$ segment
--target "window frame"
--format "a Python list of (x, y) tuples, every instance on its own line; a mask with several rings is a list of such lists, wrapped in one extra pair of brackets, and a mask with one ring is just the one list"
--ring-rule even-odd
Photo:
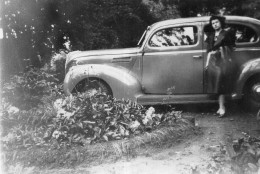
[[(257, 37), (256, 41), (254, 42), (235, 42), (237, 48), (238, 47), (250, 47), (255, 45), (259, 43), (260, 39), (259, 32), (257, 32), (257, 27), (253, 24), (241, 21), (242, 22), (238, 21), (226, 21), (226, 26), (235, 25), (239, 25), (242, 26), (247, 27), (253, 30)], [(203, 36), (201, 37), (203, 37), (202, 41), (203, 39), (203, 45), (204, 43), (206, 38), (205, 37), (205, 28), (210, 25), (207, 21), (203, 27)], [(224, 27), (226, 28), (228, 27)]]
[[(146, 47), (150, 50), (160, 50), (175, 49), (190, 48), (197, 47), (199, 44), (200, 40), (199, 36), (200, 38), (200, 27), (198, 22), (198, 24), (194, 23), (189, 24), (188, 22), (187, 24), (171, 25), (160, 27), (153, 31), (150, 35), (148, 39), (147, 38)], [(167, 29), (172, 28), (179, 28), (181, 27), (185, 28), (186, 27), (195, 27), (197, 30), (197, 40), (196, 44), (188, 45), (169, 46), (161, 47), (154, 47), (150, 45), (150, 42), (153, 37), (158, 31)]]

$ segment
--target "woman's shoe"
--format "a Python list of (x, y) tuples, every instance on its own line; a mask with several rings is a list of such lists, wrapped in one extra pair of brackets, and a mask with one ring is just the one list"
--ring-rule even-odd
[(225, 109), (220, 109), (216, 112), (219, 114), (219, 118), (221, 118), (225, 116)]

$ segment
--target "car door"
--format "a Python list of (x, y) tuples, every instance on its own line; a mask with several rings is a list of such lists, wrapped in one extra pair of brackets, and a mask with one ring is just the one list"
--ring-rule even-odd
[(150, 94), (199, 94), (203, 92), (203, 66), (202, 47), (200, 34), (201, 32), (201, 23), (189, 23), (185, 25), (177, 25), (169, 26), (158, 29), (151, 34), (151, 36), (148, 40), (144, 49), (143, 60), (142, 85), (145, 93)]

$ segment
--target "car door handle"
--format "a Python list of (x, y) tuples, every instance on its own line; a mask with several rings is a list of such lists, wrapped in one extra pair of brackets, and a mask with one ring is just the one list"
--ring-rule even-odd
[(203, 57), (200, 55), (196, 55), (192, 57), (195, 59), (201, 59)]

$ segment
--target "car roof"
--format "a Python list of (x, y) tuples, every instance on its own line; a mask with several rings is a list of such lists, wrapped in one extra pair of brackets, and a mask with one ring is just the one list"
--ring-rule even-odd
[[(209, 20), (211, 16), (202, 16), (200, 17), (191, 17), (183, 18), (171, 19), (158, 22), (153, 24), (153, 25), (150, 27), (154, 29), (157, 28), (161, 26), (166, 26), (172, 24), (184, 23), (195, 22), (205, 22), (209, 21)], [(250, 23), (254, 23), (260, 25), (260, 21), (256, 19), (250, 17), (240, 16), (224, 16), (228, 22), (230, 20), (234, 21), (238, 21)]]

